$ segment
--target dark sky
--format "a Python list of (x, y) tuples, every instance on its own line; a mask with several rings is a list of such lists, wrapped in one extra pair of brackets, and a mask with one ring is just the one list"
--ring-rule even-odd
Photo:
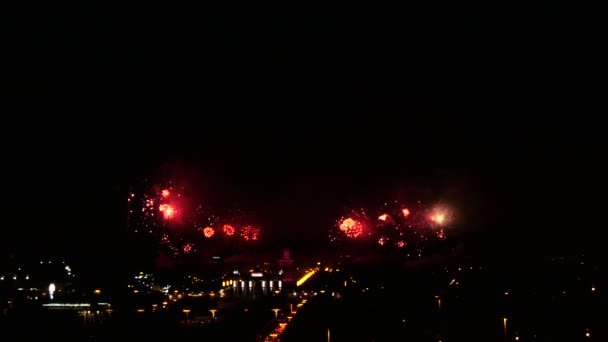
[(325, 224), (346, 205), (395, 196), (414, 188), (454, 202), (463, 210), (463, 228), (486, 233), (505, 243), (561, 245), (594, 236), (605, 181), (601, 181), (602, 128), (586, 115), (595, 112), (597, 47), (593, 42), (594, 20), (584, 20), (586, 12), (554, 2), (523, 7), (481, 4), (421, 5), (398, 8), (272, 8), (257, 4), (248, 8), (191, 8), (148, 2), (138, 5), (89, 2), (85, 4), (47, 4), (39, 8), (13, 8), (3, 20), (6, 30), (8, 62), (2, 86), (12, 105), (3, 137), (6, 196), (3, 246), (36, 249), (56, 242), (61, 249), (84, 251), (81, 242), (95, 246), (112, 242), (122, 230), (121, 202), (130, 183), (171, 166), (196, 178), (196, 182), (219, 199), (255, 210), (278, 239), (304, 238), (313, 240), (325, 236)]

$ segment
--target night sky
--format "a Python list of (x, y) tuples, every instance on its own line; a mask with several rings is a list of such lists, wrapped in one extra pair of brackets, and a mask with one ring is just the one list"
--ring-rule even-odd
[(236, 9), (167, 7), (150, 3), (135, 5), (48, 3), (46, 8), (16, 8), (6, 21), (9, 67), (1, 87), (11, 100), (2, 140), (5, 187), (2, 249), (27, 253), (54, 253), (55, 247), (70, 256), (102, 250), (124, 234), (124, 197), (130, 185), (162, 170), (175, 173), (221, 204), (234, 205), (256, 212), (274, 245), (326, 239), (327, 226), (341, 214), (344, 207), (418, 193), (453, 203), (461, 212), (460, 227), (503, 246), (522, 246), (548, 252), (570, 246), (589, 245), (602, 224), (601, 211), (605, 182), (602, 176), (603, 142), (601, 126), (585, 117), (595, 111), (593, 98), (599, 93), (593, 86), (596, 47), (592, 42), (593, 21), (581, 25), (579, 12), (554, 3), (521, 8), (474, 4), (401, 8), (285, 9), (255, 7)]

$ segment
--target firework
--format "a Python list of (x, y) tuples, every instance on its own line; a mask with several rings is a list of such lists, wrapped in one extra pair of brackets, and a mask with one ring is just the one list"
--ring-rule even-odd
[(233, 236), (235, 232), (235, 228), (232, 226), (228, 224), (224, 224), (223, 227), (223, 232), (224, 232), (226, 236)]
[(392, 220), (392, 219), (388, 214), (384, 213), (385, 214), (380, 215), (378, 218), (379, 221), (386, 222), (391, 222)]
[(192, 253), (194, 245), (191, 243), (186, 243), (183, 247), (183, 252), (186, 254)]
[[(260, 234), (260, 227), (251, 225), (250, 217), (237, 208), (225, 208), (220, 211), (214, 210), (208, 198), (204, 203), (198, 200), (200, 194), (194, 191), (190, 193), (186, 192), (187, 188), (179, 186), (172, 180), (155, 182), (147, 179), (132, 186), (127, 196), (128, 213), (127, 224), (130, 232), (138, 234), (149, 234), (156, 242), (157, 252), (168, 256), (177, 257), (188, 255), (193, 255), (206, 249), (199, 247), (211, 244), (225, 244), (225, 248), (238, 248), (242, 242), (259, 240)], [(240, 239), (211, 239), (219, 232), (223, 232), (223, 236), (227, 237), (238, 236)], [(222, 212), (221, 218), (217, 212)], [(240, 230), (236, 227), (245, 227)], [(147, 239), (141, 241), (151, 241)]]
[(246, 225), (248, 226), (243, 227), (241, 231), (241, 237), (246, 241), (254, 241), (258, 240), (260, 230), (257, 228), (250, 225)]
[[(330, 230), (330, 241), (335, 243), (356, 239), (367, 241), (383, 248), (395, 248), (403, 249), (406, 253), (413, 252), (417, 255), (424, 253), (428, 246), (433, 245), (433, 241), (446, 240), (449, 224), (452, 220), (452, 211), (447, 207), (442, 205), (428, 206), (419, 201), (404, 203), (397, 201), (383, 203), (379, 208), (359, 208), (350, 210), (348, 214), (341, 217)], [(376, 213), (375, 220), (369, 220), (367, 213)]]
[(345, 235), (350, 238), (355, 238), (359, 237), (363, 235), (364, 227), (363, 223), (361, 222), (348, 217), (341, 222), (339, 226), (339, 229), (344, 232)]
[(203, 231), (205, 237), (209, 238), (213, 236), (215, 232), (215, 230), (211, 227), (205, 227)]
[(159, 207), (159, 211), (162, 213), (164, 218), (168, 220), (174, 218), (177, 211), (171, 204), (161, 204)]

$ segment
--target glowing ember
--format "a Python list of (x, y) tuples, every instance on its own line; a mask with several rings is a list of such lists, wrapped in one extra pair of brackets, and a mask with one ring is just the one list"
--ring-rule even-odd
[(383, 214), (379, 216), (378, 219), (382, 221), (386, 221), (388, 217), (388, 215), (387, 214)]
[(209, 238), (213, 236), (215, 232), (213, 228), (211, 227), (206, 227), (205, 229), (204, 227), (203, 233), (205, 237)]
[(235, 232), (235, 228), (233, 226), (226, 224), (223, 227), (223, 229), (224, 233), (228, 236), (233, 236)]
[(404, 247), (406, 244), (405, 242), (401, 240), (402, 241), (398, 241), (397, 243), (397, 246), (400, 248)]
[(161, 194), (163, 198), (167, 198), (171, 195), (170, 194), (169, 190), (165, 189), (166, 190), (162, 190)]
[(193, 247), (193, 244), (189, 243), (187, 243), (183, 248), (183, 252), (187, 254), (191, 252)]
[(403, 216), (406, 217), (410, 215), (410, 213), (409, 209), (405, 208), (403, 209), (402, 210)]
[(380, 237), (378, 241), (379, 245), (383, 246), (387, 241), (388, 239), (385, 237)]

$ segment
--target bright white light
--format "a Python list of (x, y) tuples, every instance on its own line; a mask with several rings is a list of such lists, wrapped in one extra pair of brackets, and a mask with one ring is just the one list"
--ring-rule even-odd
[(51, 300), (53, 299), (55, 290), (56, 290), (56, 287), (54, 283), (51, 283), (49, 286), (49, 296)]

